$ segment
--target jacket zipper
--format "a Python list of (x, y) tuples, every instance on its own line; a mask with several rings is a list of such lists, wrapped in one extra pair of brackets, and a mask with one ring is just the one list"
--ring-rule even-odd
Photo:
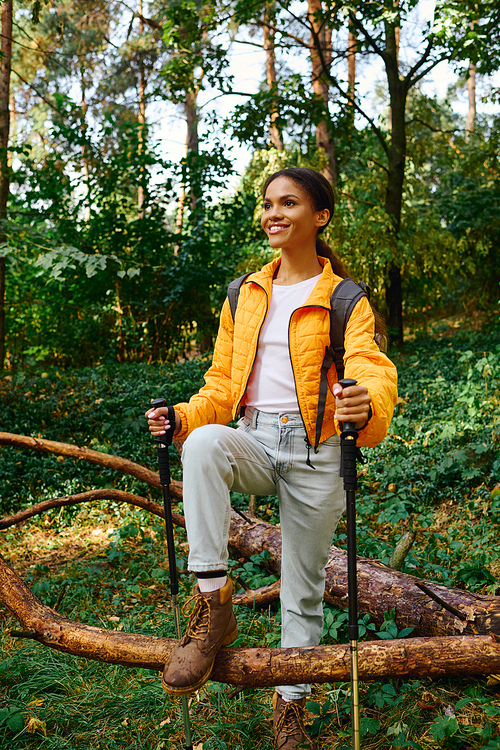
[(252, 373), (254, 367), (257, 354), (258, 346), (258, 342), (261, 330), (267, 316), (268, 309), (269, 305), (269, 300), (268, 295), (266, 289), (258, 283), (254, 281), (244, 283), (253, 283), (264, 291), (266, 299), (266, 307), (265, 314), (260, 324), (257, 334), (257, 347), (256, 345), (252, 363), (243, 391), (242, 395), (238, 403), (235, 411), (235, 415), (238, 415), (240, 408), (241, 402), (245, 395), (248, 383)]
[[(296, 382), (296, 378), (293, 363), (291, 352), (290, 339), (291, 322), (294, 315), (298, 310), (307, 308), (322, 309), (328, 311), (329, 308), (319, 305), (303, 305), (294, 310), (290, 316), (288, 331), (289, 354), (292, 372), (293, 376), (299, 411), (306, 433), (305, 443), (306, 445), (308, 455), (307, 456), (306, 464), (315, 470), (315, 467), (311, 464), (309, 454), (311, 448), (313, 447), (310, 442), (302, 412), (298, 395)], [(316, 454), (318, 452), (314, 449)]]

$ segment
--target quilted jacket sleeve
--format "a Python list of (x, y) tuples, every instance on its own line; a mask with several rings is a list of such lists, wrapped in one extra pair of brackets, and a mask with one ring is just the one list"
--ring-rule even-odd
[(358, 384), (366, 387), (370, 395), (373, 415), (367, 426), (359, 434), (358, 445), (373, 447), (381, 442), (386, 436), (397, 400), (397, 372), (395, 366), (385, 354), (379, 350), (374, 340), (374, 317), (367, 298), (362, 298), (355, 307), (348, 322), (345, 335), (345, 377), (356, 379)]
[(205, 384), (188, 402), (176, 404), (174, 408), (180, 417), (182, 425), (181, 430), (176, 437), (180, 440), (184, 440), (197, 427), (211, 423), (226, 424), (231, 420), (233, 401), (231, 385), (231, 378), (233, 343), (233, 322), (227, 298), (221, 313), (220, 324), (211, 367), (204, 376)]

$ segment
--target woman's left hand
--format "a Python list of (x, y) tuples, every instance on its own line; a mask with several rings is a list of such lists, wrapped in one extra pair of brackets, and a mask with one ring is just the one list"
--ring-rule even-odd
[(336, 398), (336, 417), (339, 422), (353, 422), (357, 430), (363, 428), (369, 420), (371, 399), (366, 387), (357, 385), (348, 387), (344, 389), (338, 382), (334, 387), (333, 392)]

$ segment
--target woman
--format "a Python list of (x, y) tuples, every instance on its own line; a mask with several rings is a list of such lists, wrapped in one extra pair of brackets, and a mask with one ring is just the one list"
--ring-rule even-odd
[[(247, 278), (240, 291), (234, 324), (227, 299), (223, 307), (213, 363), (205, 377), (206, 384), (189, 402), (175, 405), (175, 436), (186, 441), (183, 448), (184, 508), (189, 546), (189, 567), (199, 579), (194, 589), (195, 602), (185, 634), (165, 665), (162, 681), (165, 690), (178, 696), (200, 688), (209, 677), (218, 648), (235, 640), (238, 629), (231, 605), (232, 583), (227, 577), (230, 491), (260, 495), (278, 494), (282, 539), (281, 591), (282, 647), (314, 646), (320, 643), (323, 624), (322, 604), (329, 547), (345, 501), (340, 475), (340, 422), (354, 422), (359, 433), (358, 445), (375, 446), (385, 437), (397, 397), (396, 369), (375, 343), (374, 315), (366, 298), (361, 299), (352, 312), (345, 334), (345, 376), (356, 380), (358, 384), (342, 390), (333, 365), (319, 445), (310, 456), (314, 440), (321, 366), (330, 335), (330, 297), (335, 286), (348, 274), (320, 236), (333, 216), (334, 198), (330, 184), (320, 173), (305, 168), (288, 168), (271, 175), (264, 184), (262, 226), (272, 248), (281, 249), (281, 256)], [(313, 746), (304, 726), (304, 707), (309, 685), (278, 686), (273, 699), (273, 724), (278, 750)], [(151, 434), (160, 435), (170, 428), (165, 408), (147, 412)], [(236, 430), (226, 426), (237, 414), (243, 414)]]

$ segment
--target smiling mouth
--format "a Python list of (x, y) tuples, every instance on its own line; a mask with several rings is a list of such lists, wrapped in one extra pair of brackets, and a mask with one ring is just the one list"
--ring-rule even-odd
[(289, 228), (289, 225), (273, 224), (272, 224), (268, 226), (268, 230), (269, 234), (276, 234), (281, 232)]

